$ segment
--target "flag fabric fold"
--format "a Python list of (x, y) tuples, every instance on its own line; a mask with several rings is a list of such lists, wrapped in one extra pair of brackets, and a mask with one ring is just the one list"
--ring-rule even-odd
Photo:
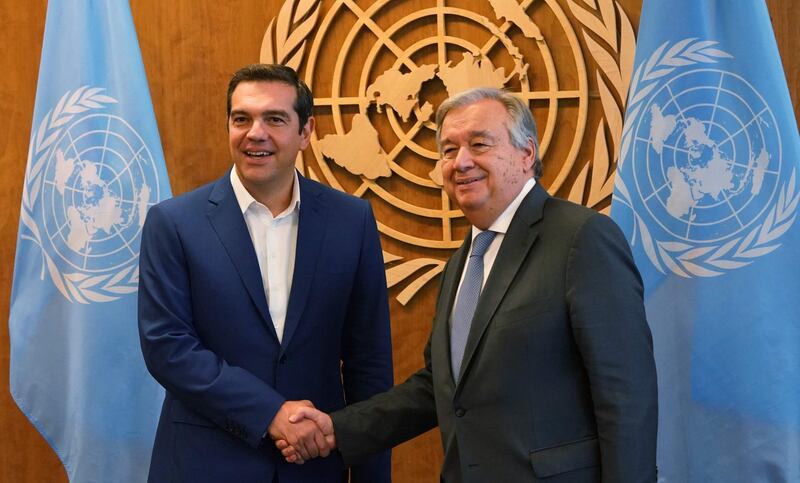
[(92, 1), (49, 0), (28, 158), (25, 174), (10, 309), (9, 329), (11, 342), (10, 387), (16, 403), (53, 448), (64, 465), (71, 482), (145, 481), (163, 391), (147, 372), (139, 347), (137, 320), (138, 257), (142, 225), (148, 208), (170, 194), (169, 182), (129, 4), (126, 0)]
[(659, 482), (800, 481), (800, 225), (797, 221), (800, 186), (800, 138), (767, 9), (764, 1), (644, 0), (634, 70), (630, 88), (611, 214), (627, 234), (646, 285), (645, 302), (652, 331), (659, 379), (659, 426), (658, 449)]

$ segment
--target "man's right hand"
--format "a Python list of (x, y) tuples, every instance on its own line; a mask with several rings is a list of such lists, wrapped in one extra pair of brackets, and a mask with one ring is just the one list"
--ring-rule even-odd
[[(325, 414), (315, 410), (311, 401), (286, 401), (281, 407), (268, 428), (268, 433), (275, 442), (285, 441), (286, 447), (294, 449), (290, 452), (296, 456), (290, 462), (301, 464), (306, 460), (319, 456), (326, 457), (335, 446), (329, 443), (326, 436), (332, 432), (332, 422), (329, 426), (330, 430), (326, 434), (317, 424), (313, 418), (306, 418), (303, 411), (307, 410)], [(302, 413), (303, 417), (296, 417), (294, 421), (290, 421), (290, 416)]]
[[(313, 406), (304, 405), (295, 408), (294, 412), (290, 414), (288, 419), (291, 424), (305, 424), (310, 423), (317, 427), (324, 437), (326, 447), (330, 450), (336, 448), (336, 442), (332, 420), (329, 415), (314, 408)], [(296, 446), (286, 439), (276, 439), (275, 444), (285, 458), (287, 462), (301, 464), (308, 459), (303, 453), (302, 448)], [(327, 453), (323, 455), (320, 452), (320, 456), (327, 456)]]

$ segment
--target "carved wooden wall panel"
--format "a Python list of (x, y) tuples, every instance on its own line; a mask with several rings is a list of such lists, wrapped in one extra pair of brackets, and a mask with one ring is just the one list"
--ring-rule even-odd
[[(230, 166), (225, 128), (225, 92), (229, 75), (240, 66), (270, 57), (297, 65), (316, 93), (319, 125), (313, 147), (299, 163), (306, 174), (370, 200), (380, 221), (390, 287), (396, 381), (400, 381), (422, 365), (422, 348), (427, 340), (442, 261), (466, 233), (467, 225), (439, 190), (431, 112), (452, 91), (470, 85), (471, 79), (500, 83), (528, 98), (538, 124), (545, 170), (542, 183), (553, 193), (605, 211), (608, 202), (635, 33), (641, 0), (539, 0), (478, 2), (466, 0), (236, 0), (227, 2), (130, 0), (174, 192), (179, 194), (218, 177)], [(0, 43), (3, 47), (0, 114), (5, 129), (0, 130), (4, 216), (0, 218), (2, 263), (0, 312), (7, 315), (22, 184), (43, 31), (46, 1), (0, 0)], [(0, 324), (0, 462), (0, 481), (63, 482), (67, 479), (54, 454), (14, 405), (8, 391), (8, 332), (6, 323)], [(442, 454), (437, 430), (398, 447), (394, 453), (394, 473), (396, 482), (436, 481)], [(769, 4), (797, 115), (800, 89), (800, 29), (790, 13), (792, 0), (769, 0)]]

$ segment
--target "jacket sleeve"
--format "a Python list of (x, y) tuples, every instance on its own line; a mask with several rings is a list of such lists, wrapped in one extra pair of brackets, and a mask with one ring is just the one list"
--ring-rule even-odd
[(346, 465), (358, 464), (368, 456), (403, 443), (436, 427), (438, 423), (434, 393), (431, 354), (431, 343), (432, 331), (424, 350), (424, 367), (407, 378), (404, 382), (366, 400), (351, 405), (331, 415), (338, 448)]
[(254, 447), (259, 445), (268, 425), (284, 401), (283, 397), (265, 382), (248, 371), (231, 365), (205, 346), (196, 332), (190, 291), (191, 277), (184, 249), (184, 240), (169, 212), (159, 204), (149, 210), (143, 230), (140, 258), (139, 302), (138, 313), (140, 340), (145, 361), (149, 371), (168, 392), (187, 407)]
[(656, 480), (657, 387), (651, 335), (644, 311), (642, 282), (626, 240), (614, 222), (606, 216), (597, 214), (588, 218), (576, 233), (569, 254), (566, 279), (566, 292), (573, 334), (588, 374), (600, 445), (602, 481), (617, 482), (652, 482)]
[(346, 465), (358, 464), (370, 455), (397, 445), (421, 434), (437, 426), (437, 419), (433, 388), (430, 358), (430, 339), (425, 347), (425, 367), (413, 374), (405, 381), (386, 392), (377, 395), (367, 400), (349, 406), (332, 414), (333, 424), (339, 450)]
[[(361, 249), (353, 289), (350, 296), (345, 324), (342, 336), (342, 373), (346, 403), (350, 404), (361, 401), (391, 388), (393, 384), (392, 354), (386, 282), (381, 248), (375, 220), (369, 205), (365, 203), (361, 241)], [(391, 452), (387, 450), (373, 456), (351, 469), (351, 483), (378, 483), (391, 481)]]

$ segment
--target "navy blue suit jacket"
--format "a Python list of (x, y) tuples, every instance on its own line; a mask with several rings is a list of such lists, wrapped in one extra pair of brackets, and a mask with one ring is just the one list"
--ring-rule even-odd
[[(281, 483), (342, 481), (344, 467), (338, 454), (298, 466), (285, 463), (271, 441), (261, 440), (275, 414), (286, 400), (310, 399), (316, 407), (328, 413), (392, 387), (391, 340), (384, 268), (375, 221), (369, 203), (300, 177), (300, 212), (294, 272), (282, 342), (278, 341), (270, 316), (255, 251), (227, 174), (220, 180), (154, 206), (148, 214), (143, 231), (140, 262), (139, 329), (146, 366), (167, 391), (153, 449), (149, 481), (212, 482), (271, 482), (276, 472)], [(391, 480), (388, 452), (353, 470), (353, 482), (375, 482)]]

